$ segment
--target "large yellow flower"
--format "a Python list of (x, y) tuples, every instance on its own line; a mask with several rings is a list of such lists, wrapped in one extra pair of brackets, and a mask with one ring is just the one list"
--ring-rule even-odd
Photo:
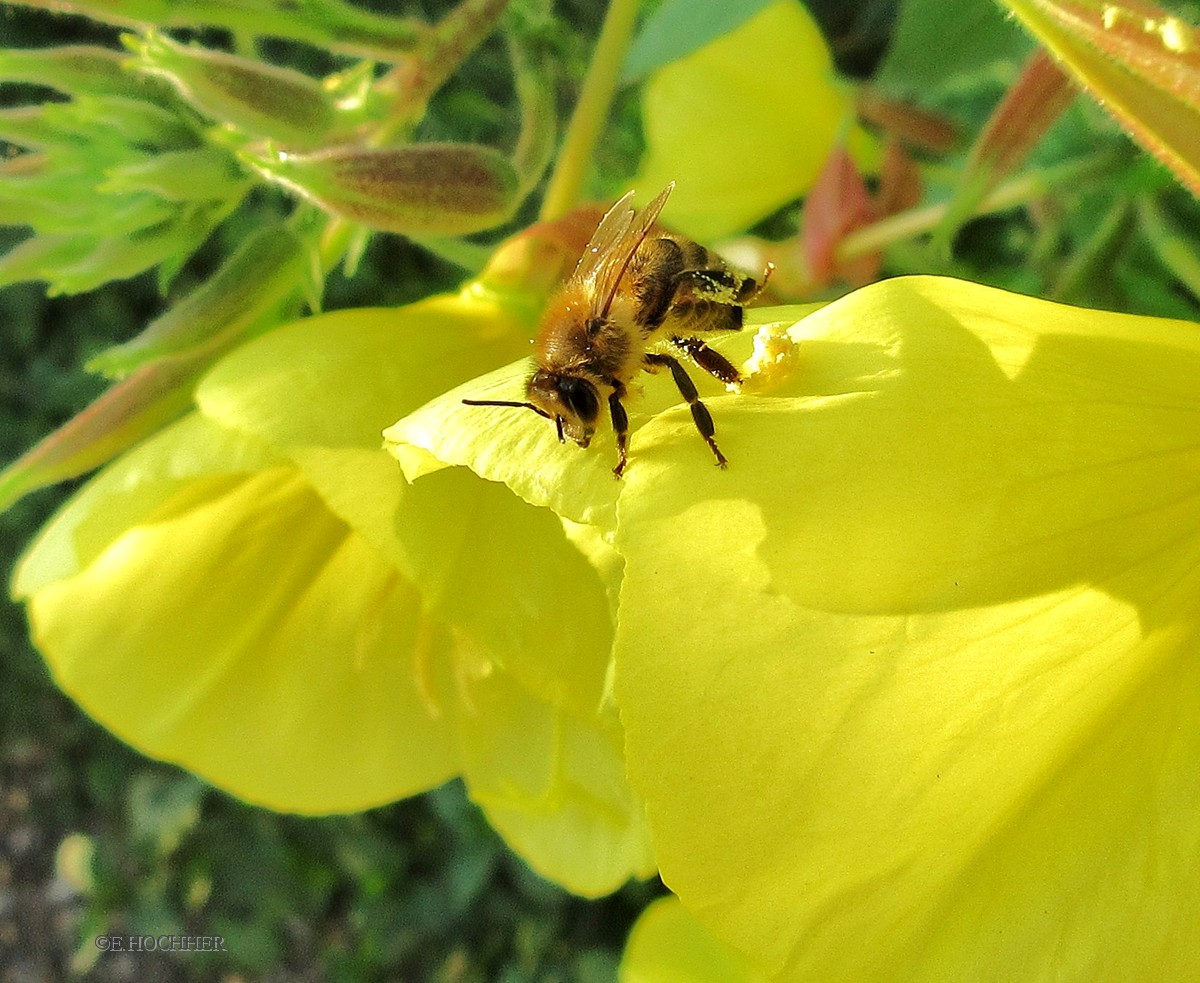
[[(1075, 309), (959, 281), (911, 277), (873, 285), (773, 333), (774, 361), (749, 393), (707, 397), (730, 468), (714, 469), (683, 405), (642, 408), (631, 435), (632, 462), (622, 483), (608, 477), (612, 446), (559, 446), (549, 425), (532, 414), (462, 406), (454, 392), (408, 417), (389, 433), (412, 474), (453, 462), (510, 485), (520, 497), (601, 527), (625, 562), (615, 646), (616, 686), (633, 786), (645, 797), (662, 877), (704, 925), (779, 980), (1109, 980), (1190, 978), (1200, 963), (1200, 783), (1194, 761), (1200, 756), (1200, 332), (1193, 324)], [(473, 384), (497, 392), (520, 386), (520, 365)]]
[(410, 488), (379, 445), (382, 426), (445, 388), (525, 349), (528, 325), (492, 294), (472, 288), (396, 311), (358, 310), (309, 319), (248, 344), (217, 364), (198, 387), (199, 410), (103, 470), (45, 528), (18, 568), (14, 593), (27, 599), (34, 635), (60, 685), (105, 726), (151, 755), (179, 763), (244, 798), (277, 809), (305, 812), (352, 811), (422, 791), (460, 772), (498, 830), (539, 870), (582, 894), (603, 893), (653, 869), (642, 812), (624, 777), (621, 730), (605, 687), (613, 634), (610, 596), (617, 572), (609, 559), (547, 511), (531, 509), (502, 489), (456, 473)]

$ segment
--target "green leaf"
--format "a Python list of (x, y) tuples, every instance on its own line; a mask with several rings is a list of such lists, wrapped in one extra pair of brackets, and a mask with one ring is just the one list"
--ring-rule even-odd
[(217, 148), (203, 148), (159, 153), (143, 160), (116, 165), (107, 172), (107, 179), (96, 189), (105, 194), (127, 194), (146, 192), (173, 202), (201, 202), (211, 200), (240, 199), (248, 189), (249, 179), (231, 155)]
[(250, 235), (210, 278), (148, 325), (136, 338), (103, 351), (88, 362), (87, 369), (113, 376), (123, 375), (150, 361), (203, 349), (209, 350), (233, 341), (297, 290), (306, 268), (308, 254), (305, 242), (288, 228), (276, 225), (263, 228)]
[(148, 847), (156, 858), (165, 858), (176, 849), (184, 835), (196, 826), (200, 819), (204, 786), (191, 776), (144, 771), (134, 776), (128, 791), (127, 820), (131, 839)]
[(125, 66), (126, 58), (118, 51), (91, 45), (67, 45), (56, 47), (20, 49), (0, 49), (0, 78), (49, 86), (69, 95), (115, 95), (142, 99), (162, 94), (159, 84), (129, 72)]
[(886, 56), (875, 77), (876, 84), (898, 95), (920, 96), (951, 81), (965, 77), (1000, 80), (1014, 77), (1019, 66), (1029, 55), (1033, 46), (993, 0), (906, 0), (901, 5), (893, 39)]
[(137, 28), (152, 24), (160, 29), (222, 27), (241, 35), (269, 35), (303, 41), (341, 53), (395, 60), (411, 52), (428, 37), (429, 28), (418, 21), (375, 14), (339, 0), (306, 0), (302, 5), (281, 7), (275, 0), (240, 0), (233, 4), (223, 0), (50, 0), (19, 0), (23, 5), (50, 10), (56, 13), (73, 12), (107, 23)]
[(151, 151), (198, 147), (201, 141), (194, 131), (175, 113), (142, 99), (104, 95), (81, 95), (66, 103), (46, 103), (43, 107), (47, 120), (64, 130), (73, 129), (89, 144), (104, 147), (119, 145)]
[(68, 261), (50, 265), (44, 261), (35, 278), (49, 281), (51, 295), (84, 293), (113, 280), (126, 279), (162, 263), (180, 262), (198, 248), (211, 231), (238, 202), (206, 203), (181, 210), (169, 220), (119, 238), (103, 238), (93, 241), (83, 254), (74, 256)]
[(1195, 194), (1200, 196), (1200, 144), (1196, 139), (1200, 118), (1200, 30), (1155, 5), (1137, 0), (1115, 3), (1092, 0), (1004, 0), (1009, 8), (1144, 148), (1164, 164)]

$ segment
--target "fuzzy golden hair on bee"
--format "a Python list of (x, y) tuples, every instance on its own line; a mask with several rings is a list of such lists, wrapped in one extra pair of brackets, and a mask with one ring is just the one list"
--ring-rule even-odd
[(624, 404), (637, 373), (667, 369), (690, 408), (696, 426), (722, 468), (728, 462), (716, 444), (713, 420), (676, 353), (730, 387), (742, 381), (739, 371), (699, 336), (742, 329), (743, 308), (758, 296), (771, 272), (769, 266), (761, 282), (730, 270), (718, 255), (689, 239), (654, 228), (674, 186), (672, 182), (639, 213), (632, 208), (633, 191), (626, 194), (603, 216), (570, 277), (545, 305), (534, 344), (534, 370), (526, 382), (526, 400), (462, 400), (467, 405), (524, 408), (555, 422), (558, 438), (587, 448), (596, 430), (603, 405), (607, 403), (619, 455), (613, 474), (620, 479), (628, 464), (628, 417)]

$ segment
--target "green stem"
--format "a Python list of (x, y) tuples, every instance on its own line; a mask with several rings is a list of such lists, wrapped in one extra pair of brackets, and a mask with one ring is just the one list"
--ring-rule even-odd
[(1096, 225), (1094, 230), (1070, 255), (1053, 282), (1048, 293), (1048, 299), (1067, 300), (1079, 294), (1089, 281), (1094, 281), (1100, 270), (1111, 268), (1116, 253), (1128, 241), (1132, 223), (1132, 210), (1127, 199), (1122, 197), (1116, 200)]
[(580, 199), (585, 173), (607, 121), (619, 74), (634, 27), (639, 7), (639, 0), (611, 0), (577, 105), (568, 126), (560, 154), (546, 192), (540, 215), (541, 220), (554, 220), (569, 212)]
[[(986, 196), (976, 210), (976, 215), (1002, 211), (1044, 197), (1053, 187), (1079, 182), (1110, 170), (1116, 160), (1112, 154), (1100, 153), (1052, 167), (1028, 172), (1001, 184)], [(838, 247), (836, 255), (839, 263), (850, 261), (877, 252), (895, 242), (902, 241), (930, 231), (938, 226), (951, 206), (949, 201), (901, 212), (848, 234)]]
[(1136, 207), (1139, 223), (1150, 244), (1160, 260), (1184, 285), (1195, 298), (1200, 299), (1200, 258), (1193, 244), (1175, 228), (1159, 202), (1149, 194), (1143, 194), (1137, 200)]

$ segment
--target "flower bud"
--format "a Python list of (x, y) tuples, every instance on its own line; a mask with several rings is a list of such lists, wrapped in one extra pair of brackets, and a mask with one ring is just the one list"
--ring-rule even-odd
[(117, 51), (90, 45), (69, 45), (60, 47), (0, 50), (0, 79), (48, 86), (70, 95), (113, 95), (141, 98), (155, 95), (160, 84), (128, 71), (124, 66), (125, 58)]
[(360, 116), (341, 111), (334, 97), (318, 81), (295, 71), (196, 46), (183, 46), (160, 34), (151, 31), (143, 36), (125, 35), (124, 42), (137, 57), (134, 64), (142, 71), (164, 77), (192, 104), (215, 121), (230, 124), (254, 136), (270, 138), (290, 147), (313, 148), (329, 141), (331, 132), (344, 132), (360, 121)]
[(242, 157), (267, 177), (300, 193), (328, 211), (377, 230), (420, 235), (460, 235), (491, 228), (505, 221), (519, 204), (517, 175), (509, 159), (489, 148), (467, 144), (428, 144), (382, 149), (338, 148), (305, 155), (283, 153), (257, 154), (243, 152)]

